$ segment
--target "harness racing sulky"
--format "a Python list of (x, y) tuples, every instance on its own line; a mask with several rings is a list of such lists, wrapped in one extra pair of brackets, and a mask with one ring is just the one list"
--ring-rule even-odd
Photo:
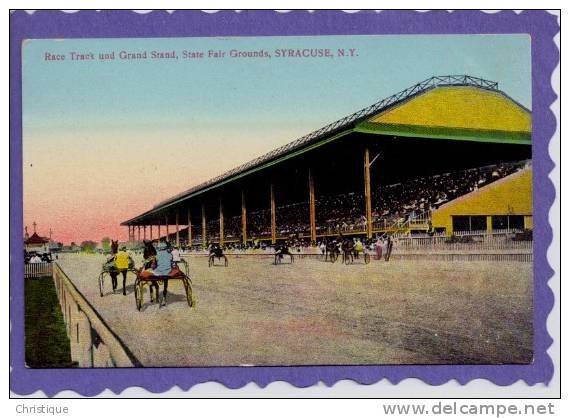
[(226, 255), (224, 254), (223, 249), (217, 244), (215, 244), (210, 247), (209, 251), (208, 260), (208, 267), (211, 267), (215, 265), (215, 259), (221, 260), (223, 257), (224, 261), (224, 266), (227, 267), (228, 265), (228, 259)]
[[(191, 279), (188, 274), (179, 269), (177, 262), (173, 260), (172, 250), (168, 243), (164, 242), (160, 242), (155, 250), (151, 244), (145, 242), (145, 247), (143, 267), (137, 271), (137, 275), (134, 286), (135, 301), (137, 309), (140, 311), (144, 304), (144, 288), (149, 285), (149, 290), (151, 302), (154, 302), (153, 295), (153, 288), (156, 294), (156, 302), (158, 302), (160, 307), (166, 306), (167, 302), (168, 286), (170, 280), (178, 280), (182, 281), (185, 291), (186, 298), (189, 308), (194, 305)], [(159, 284), (163, 285), (162, 298), (159, 292)]]
[(112, 288), (113, 293), (115, 293), (118, 285), (117, 280), (119, 274), (122, 274), (123, 278), (123, 295), (126, 295), (126, 285), (127, 273), (130, 272), (136, 275), (137, 271), (135, 268), (134, 262), (130, 256), (126, 252), (124, 247), (119, 252), (118, 241), (112, 241), (111, 246), (112, 257), (105, 262), (102, 266), (102, 269), (98, 279), (100, 294), (102, 298), (104, 295), (104, 286), (105, 276), (107, 275), (111, 276)]
[(274, 265), (281, 264), (285, 255), (288, 255), (290, 258), (290, 263), (293, 264), (294, 262), (294, 257), (292, 253), (290, 252), (289, 247), (287, 244), (279, 244), (275, 246), (275, 255), (274, 264), (276, 264)]

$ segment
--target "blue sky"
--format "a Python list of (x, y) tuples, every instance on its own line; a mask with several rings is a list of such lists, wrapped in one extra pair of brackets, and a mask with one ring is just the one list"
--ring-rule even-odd
[[(26, 127), (78, 127), (101, 128), (101, 124), (120, 127), (174, 123), (202, 125), (219, 124), (221, 120), (245, 128), (252, 123), (270, 124), (299, 123), (316, 126), (334, 120), (392, 94), (432, 75), (467, 74), (498, 81), (501, 89), (527, 107), (531, 108), (530, 85), (530, 39), (523, 35), (504, 36), (477, 35), (473, 36), (361, 36), (230, 38), (210, 38), (82, 40), (32, 40), (24, 46), (24, 121)], [(43, 60), (43, 53), (128, 51), (211, 50), (272, 50), (279, 48), (357, 48), (359, 57), (343, 59), (334, 58), (302, 59), (297, 58), (239, 59), (166, 60), (93, 62), (48, 62)]]

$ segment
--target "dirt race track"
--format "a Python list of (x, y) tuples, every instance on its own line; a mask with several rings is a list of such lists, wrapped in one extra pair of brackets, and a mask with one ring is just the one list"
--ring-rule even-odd
[(111, 293), (110, 277), (105, 280), (107, 294), (100, 298), (97, 280), (104, 256), (62, 254), (57, 261), (77, 287), (144, 366), (314, 365), (337, 364), (396, 364), (527, 363), (532, 361), (532, 264), (519, 262), (463, 262), (373, 261), (368, 266), (360, 262), (347, 266), (338, 261), (334, 264), (313, 258), (297, 259), (294, 264), (272, 265), (272, 258), (251, 256), (229, 257), (229, 267), (217, 266), (209, 268), (205, 256), (188, 257), (196, 304), (193, 309), (187, 306), (181, 281), (170, 281), (168, 306), (162, 308), (150, 303), (147, 289), (143, 311), (136, 310), (133, 292), (134, 275), (128, 275), (126, 296)]

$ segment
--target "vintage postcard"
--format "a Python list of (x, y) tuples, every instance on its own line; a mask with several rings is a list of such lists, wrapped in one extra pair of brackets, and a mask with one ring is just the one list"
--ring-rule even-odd
[[(556, 124), (549, 108), (554, 99), (549, 80), (559, 57), (552, 38), (559, 30), (556, 17), (544, 12), (365, 12), (350, 14), (339, 12), (154, 12), (144, 16), (125, 11), (37, 12), (31, 15), (18, 11), (11, 15), (12, 51), (11, 202), (11, 389), (21, 395), (40, 389), (50, 396), (68, 388), (86, 396), (136, 385), (156, 392), (213, 380), (232, 387), (283, 380), (298, 386), (349, 379), (362, 383), (417, 377), (430, 384), (483, 378), (504, 386), (521, 379), (529, 384), (548, 383), (554, 374), (545, 322), (554, 302), (547, 282), (552, 274), (545, 255), (552, 238), (547, 214), (554, 198), (548, 145)], [(109, 368), (103, 378), (96, 369)]]

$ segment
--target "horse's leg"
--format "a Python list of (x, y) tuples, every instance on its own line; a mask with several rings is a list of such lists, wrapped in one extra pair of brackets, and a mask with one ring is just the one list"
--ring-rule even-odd
[[(150, 294), (151, 302), (158, 301), (159, 299), (159, 286), (157, 282), (156, 281), (152, 281), (150, 287), (149, 285), (149, 290)], [(154, 291), (154, 298), (153, 295), (153, 289)]]
[(168, 285), (168, 279), (166, 279), (162, 282), (164, 283), (163, 295), (163, 299), (161, 305), (161, 306), (165, 306), (166, 304), (167, 291)]
[(153, 291), (155, 295), (158, 296), (158, 292), (155, 289), (155, 284), (156, 283), (152, 282), (149, 287), (149, 294), (151, 302), (154, 302), (155, 299), (153, 293)]
[(117, 285), (117, 273), (113, 272), (110, 272), (109, 274), (111, 277), (112, 282), (112, 286), (113, 292), (115, 292)]
[(123, 278), (123, 295), (126, 295), (126, 284), (127, 274), (127, 270), (123, 270), (122, 272)]

